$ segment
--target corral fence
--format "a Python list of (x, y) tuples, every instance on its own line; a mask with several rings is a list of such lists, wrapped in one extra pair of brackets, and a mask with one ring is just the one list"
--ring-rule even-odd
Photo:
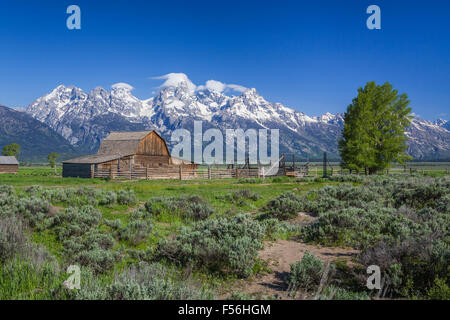
[(198, 179), (243, 178), (257, 178), (264, 177), (264, 168), (231, 168), (209, 167), (201, 167), (195, 168), (179, 166), (168, 166), (164, 167), (146, 167), (116, 168), (97, 168), (93, 170), (92, 176), (93, 178), (114, 179), (128, 179), (132, 180), (139, 179), (150, 180), (173, 179), (183, 180)]
[[(222, 166), (207, 166), (203, 165), (195, 168), (188, 166), (178, 165), (174, 165), (159, 167), (140, 167), (136, 166), (119, 168), (115, 167), (107, 168), (93, 168), (91, 174), (91, 178), (116, 179), (143, 180), (157, 180), (170, 179), (187, 180), (198, 179), (245, 178), (261, 178), (279, 176), (304, 177), (321, 177), (323, 174), (323, 166), (319, 163), (296, 163), (295, 166), (284, 166), (279, 168), (277, 173), (271, 173), (270, 167), (264, 166), (241, 168), (229, 168)], [(440, 165), (426, 166), (422, 164), (416, 164), (403, 167), (394, 167), (379, 173), (384, 174), (404, 174), (421, 173), (423, 174), (441, 171), (449, 175), (449, 170), (447, 165)], [(365, 175), (365, 171), (342, 169), (338, 163), (330, 163), (327, 167), (327, 176), (342, 175)]]

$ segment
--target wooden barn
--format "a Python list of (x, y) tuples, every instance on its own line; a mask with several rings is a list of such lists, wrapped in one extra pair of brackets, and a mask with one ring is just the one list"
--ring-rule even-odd
[(15, 157), (13, 156), (0, 156), (0, 173), (18, 174), (18, 169), (19, 163)]
[(64, 161), (63, 164), (63, 177), (76, 177), (91, 178), (95, 176), (95, 172), (104, 172), (108, 170), (112, 172), (131, 171), (137, 171), (144, 168), (166, 168), (178, 166), (182, 166), (188, 169), (195, 169), (198, 165), (171, 156), (165, 141), (156, 131), (140, 131), (138, 132), (113, 132), (106, 138), (102, 141), (97, 154)]

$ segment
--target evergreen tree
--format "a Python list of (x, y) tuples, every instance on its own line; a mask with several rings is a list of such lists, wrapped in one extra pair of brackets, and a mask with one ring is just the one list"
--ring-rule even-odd
[(396, 161), (403, 164), (405, 160), (411, 159), (406, 153), (407, 147), (405, 143), (407, 139), (404, 134), (411, 121), (411, 110), (408, 106), (410, 102), (406, 94), (400, 94), (387, 82), (381, 86), (369, 81), (364, 88), (359, 88), (357, 97), (353, 99), (352, 103), (348, 108), (344, 118), (345, 123), (342, 133), (342, 138), (339, 142), (339, 148), (342, 160), (342, 167), (356, 171), (362, 169), (371, 174), (382, 169), (388, 168), (392, 162)]

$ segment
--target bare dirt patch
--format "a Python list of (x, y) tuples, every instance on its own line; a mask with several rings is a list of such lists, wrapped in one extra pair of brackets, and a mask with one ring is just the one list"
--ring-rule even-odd
[[(259, 276), (253, 277), (247, 280), (238, 281), (237, 286), (233, 287), (235, 291), (254, 295), (256, 298), (273, 297), (283, 299), (293, 299), (288, 296), (287, 287), (285, 280), (290, 271), (290, 264), (294, 263), (302, 258), (305, 252), (308, 251), (313, 254), (324, 262), (333, 261), (340, 259), (345, 259), (349, 261), (359, 252), (353, 249), (348, 249), (333, 247), (324, 247), (312, 245), (290, 240), (278, 240), (275, 242), (265, 242), (264, 249), (260, 252), (258, 257), (262, 260), (266, 262), (272, 272)], [(228, 295), (224, 295), (225, 299)]]

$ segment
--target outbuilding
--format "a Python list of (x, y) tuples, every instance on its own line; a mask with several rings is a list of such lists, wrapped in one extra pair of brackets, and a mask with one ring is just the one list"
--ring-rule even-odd
[(17, 174), (18, 172), (19, 163), (17, 160), (14, 156), (0, 156), (0, 173), (1, 173)]

